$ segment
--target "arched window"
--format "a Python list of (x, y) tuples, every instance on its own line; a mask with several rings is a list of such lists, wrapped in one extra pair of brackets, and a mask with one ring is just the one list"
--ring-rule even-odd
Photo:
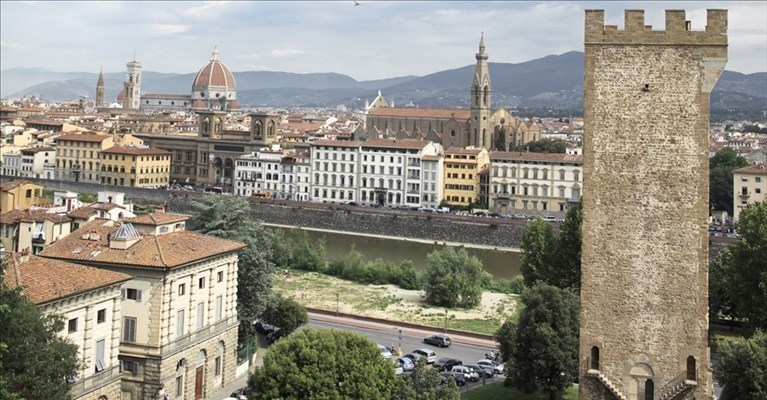
[(489, 88), (487, 85), (484, 87), (483, 94), (483, 105), (486, 106), (488, 105), (489, 92)]
[(480, 92), (478, 86), (474, 84), (473, 91), (475, 95), (474, 103), (475, 105), (479, 105), (480, 96)]
[(275, 129), (273, 121), (269, 121), (267, 125), (267, 137), (273, 137), (274, 135), (274, 129)]
[(589, 368), (593, 370), (599, 370), (600, 368), (599, 363), (600, 365), (599, 354), (599, 349), (596, 345), (591, 348), (591, 355), (590, 366)]
[(685, 379), (692, 381), (696, 381), (696, 361), (694, 357), (690, 355), (687, 359), (687, 378)]
[(645, 382), (645, 393), (644, 400), (654, 400), (654, 383), (652, 379), (647, 379)]
[(208, 119), (207, 117), (203, 119), (202, 128), (202, 133), (206, 134), (209, 133), (210, 126), (209, 117)]
[(254, 126), (254, 133), (253, 131), (254, 136), (260, 137), (262, 134), (262, 125), (261, 121), (255, 121)]

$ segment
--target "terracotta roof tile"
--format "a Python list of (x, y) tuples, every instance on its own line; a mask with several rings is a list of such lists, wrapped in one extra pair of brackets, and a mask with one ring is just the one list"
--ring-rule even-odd
[(491, 152), (490, 157), (491, 161), (501, 159), (510, 160), (531, 161), (554, 162), (582, 163), (583, 159), (582, 155), (570, 155), (562, 153), (545, 153), (523, 152), (502, 152), (499, 151), (495, 152)]
[(746, 167), (734, 170), (733, 173), (745, 174), (754, 175), (767, 175), (767, 164), (756, 164), (758, 165), (753, 165)]
[(445, 154), (449, 154), (453, 155), (456, 154), (477, 155), (481, 153), (482, 149), (476, 148), (472, 148), (468, 149), (460, 147), (449, 147), (445, 152)]
[(381, 148), (416, 149), (422, 149), (431, 142), (425, 140), (403, 139), (370, 139), (364, 142), (363, 142), (361, 147), (366, 148), (370, 148), (374, 147)]
[(385, 107), (372, 110), (369, 114), (370, 116), (391, 117), (431, 118), (455, 118), (459, 120), (465, 120), (470, 118), (472, 112), (468, 109), (440, 109), (418, 108), (401, 108)]
[(141, 239), (125, 250), (109, 248), (109, 237), (120, 228), (120, 224), (110, 220), (96, 219), (84, 225), (78, 230), (50, 245), (39, 254), (44, 257), (53, 258), (74, 262), (82, 261), (130, 266), (162, 268), (172, 268), (217, 255), (237, 251), (246, 246), (239, 242), (203, 235), (188, 231), (179, 231), (158, 235), (142, 235)]
[(102, 154), (111, 154), (134, 155), (171, 155), (172, 153), (162, 149), (146, 147), (128, 146), (115, 145), (102, 151)]
[(30, 148), (22, 149), (20, 153), (33, 154), (40, 152), (44, 152), (55, 151), (55, 149), (51, 147), (33, 147), (35, 148)]
[(87, 219), (92, 216), (98, 214), (97, 210), (91, 206), (84, 206), (72, 211), (67, 214), (70, 218), (83, 219)]
[(167, 224), (175, 222), (185, 221), (189, 219), (189, 215), (184, 214), (164, 213), (158, 212), (143, 215), (132, 218), (125, 219), (125, 222), (129, 222), (133, 224), (146, 225), (152, 225), (154, 226)]
[(47, 220), (56, 223), (68, 222), (72, 220), (64, 215), (49, 213), (44, 209), (38, 209), (34, 210), (12, 210), (0, 215), (0, 223), (7, 224), (16, 224), (22, 221), (30, 222), (32, 221), (39, 222), (43, 222)]
[(67, 134), (59, 137), (58, 141), (68, 141), (91, 142), (101, 142), (110, 138), (110, 135), (100, 135), (78, 134)]
[(107, 286), (130, 280), (131, 276), (126, 274), (49, 259), (30, 255), (27, 261), (22, 262), (20, 254), (12, 252), (8, 258), (8, 263), (3, 278), (11, 288), (21, 287), (24, 295), (28, 297), (34, 304), (41, 304)]
[(347, 147), (358, 147), (364, 142), (357, 141), (333, 140), (317, 140), (311, 143), (314, 146), (326, 146)]
[(0, 183), (0, 190), (4, 190), (5, 191), (9, 190), (14, 189), (24, 184), (31, 184), (34, 182), (23, 180), (12, 180), (14, 181)]

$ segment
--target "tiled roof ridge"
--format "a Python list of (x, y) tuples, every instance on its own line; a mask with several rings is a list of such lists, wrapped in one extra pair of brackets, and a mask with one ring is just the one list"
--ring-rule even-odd
[(19, 261), (21, 261), (17, 259), (18, 255), (14, 253), (11, 258), (11, 265), (14, 270), (15, 280), (16, 286), (23, 289), (23, 284), (22, 279), (21, 272), (19, 268)]
[(163, 266), (167, 267), (171, 267), (170, 266), (165, 257), (162, 251), (162, 247), (157, 239), (155, 235), (154, 240), (155, 244), (157, 247), (160, 260)]

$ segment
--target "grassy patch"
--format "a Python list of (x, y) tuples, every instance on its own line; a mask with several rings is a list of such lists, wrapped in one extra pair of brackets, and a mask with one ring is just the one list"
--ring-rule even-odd
[[(469, 400), (504, 400), (508, 399), (521, 400), (548, 400), (548, 395), (544, 393), (526, 394), (512, 387), (503, 386), (503, 382), (497, 382), (470, 391), (462, 394), (462, 399)], [(560, 400), (578, 400), (578, 391), (576, 387), (570, 386), (560, 398)]]

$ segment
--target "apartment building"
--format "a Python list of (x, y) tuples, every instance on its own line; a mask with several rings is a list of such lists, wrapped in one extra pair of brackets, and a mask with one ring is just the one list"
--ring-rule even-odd
[(425, 155), (421, 157), (422, 177), (422, 193), (421, 206), (426, 207), (437, 208), (443, 199), (444, 187), (444, 154), (441, 153), (436, 155)]
[(46, 209), (27, 210), (13, 210), (0, 214), (0, 242), (6, 251), (27, 251), (34, 255), (38, 254), (49, 245), (71, 233), (72, 219), (66, 216), (48, 212)]
[(43, 257), (78, 263), (102, 269), (130, 275), (134, 278), (121, 286), (121, 306), (120, 359), (122, 367), (121, 399), (174, 399), (194, 399), (209, 398), (211, 393), (235, 378), (238, 321), (236, 311), (236, 297), (238, 260), (237, 251), (245, 246), (241, 243), (202, 235), (185, 230), (187, 215), (154, 213), (118, 222), (98, 219), (87, 223), (74, 233), (56, 242), (41, 253)]
[(14, 177), (21, 177), (21, 153), (16, 151), (6, 151), (0, 155), (2, 158), (3, 174), (7, 176)]
[(242, 196), (249, 196), (279, 198), (281, 193), (280, 186), (283, 153), (279, 150), (272, 150), (262, 149), (249, 155), (241, 156), (235, 160), (234, 183), (235, 194)]
[(445, 150), (444, 169), (444, 201), (453, 206), (468, 206), (473, 203), (479, 203), (479, 172), (489, 163), (489, 159), (487, 150), (483, 148), (469, 147), (462, 148), (458, 147), (453, 147)]
[(91, 183), (101, 183), (100, 177), (101, 171), (101, 152), (115, 144), (112, 135), (89, 134), (71, 133), (60, 136), (57, 140), (56, 153), (56, 170), (58, 173), (57, 179), (79, 182), (79, 181)]
[(341, 203), (358, 200), (357, 193), (357, 179), (359, 172), (358, 164), (360, 147), (363, 142), (357, 141), (325, 140), (313, 141), (310, 148), (312, 167), (312, 183), (311, 188), (313, 201)]
[(12, 210), (28, 210), (32, 205), (40, 203), (44, 187), (38, 184), (23, 180), (12, 180), (14, 181), (0, 183), (0, 213)]
[(551, 215), (564, 217), (570, 206), (578, 203), (582, 194), (582, 156), (567, 154), (510, 152), (491, 152), (490, 157), (490, 176), (488, 200), (490, 211), (506, 214), (519, 213), (530, 215)]
[(65, 324), (59, 336), (66, 338), (78, 346), (78, 359), (80, 367), (76, 375), (67, 377), (71, 385), (70, 393), (73, 400), (90, 400), (119, 399), (121, 392), (121, 374), (118, 360), (120, 337), (121, 311), (120, 286), (131, 279), (130, 275), (34, 256), (27, 253), (10, 253), (6, 259), (8, 263), (2, 279), (12, 288), (21, 288), (24, 295), (46, 314), (56, 314), (63, 317)]
[(116, 145), (101, 151), (101, 184), (148, 188), (169, 185), (171, 152), (164, 150), (141, 145)]
[(20, 176), (28, 178), (36, 178), (53, 179), (52, 168), (47, 169), (44, 167), (51, 167), (55, 165), (56, 151), (53, 147), (32, 147), (23, 149), (20, 152)]
[(291, 156), (295, 159), (294, 172), (295, 170), (296, 192), (294, 200), (301, 201), (309, 201), (311, 196), (310, 185), (311, 187), (311, 167), (310, 152), (292, 152)]
[(360, 193), (359, 198), (361, 202), (385, 206), (399, 206), (413, 208), (421, 207), (424, 193), (424, 176), (422, 168), (422, 156), (437, 156), (441, 151), (441, 146), (432, 142), (424, 140), (392, 139), (372, 139), (362, 143), (360, 147)]
[(767, 164), (759, 164), (734, 170), (733, 175), (734, 221), (737, 221), (742, 210), (749, 205), (753, 205), (767, 200)]

